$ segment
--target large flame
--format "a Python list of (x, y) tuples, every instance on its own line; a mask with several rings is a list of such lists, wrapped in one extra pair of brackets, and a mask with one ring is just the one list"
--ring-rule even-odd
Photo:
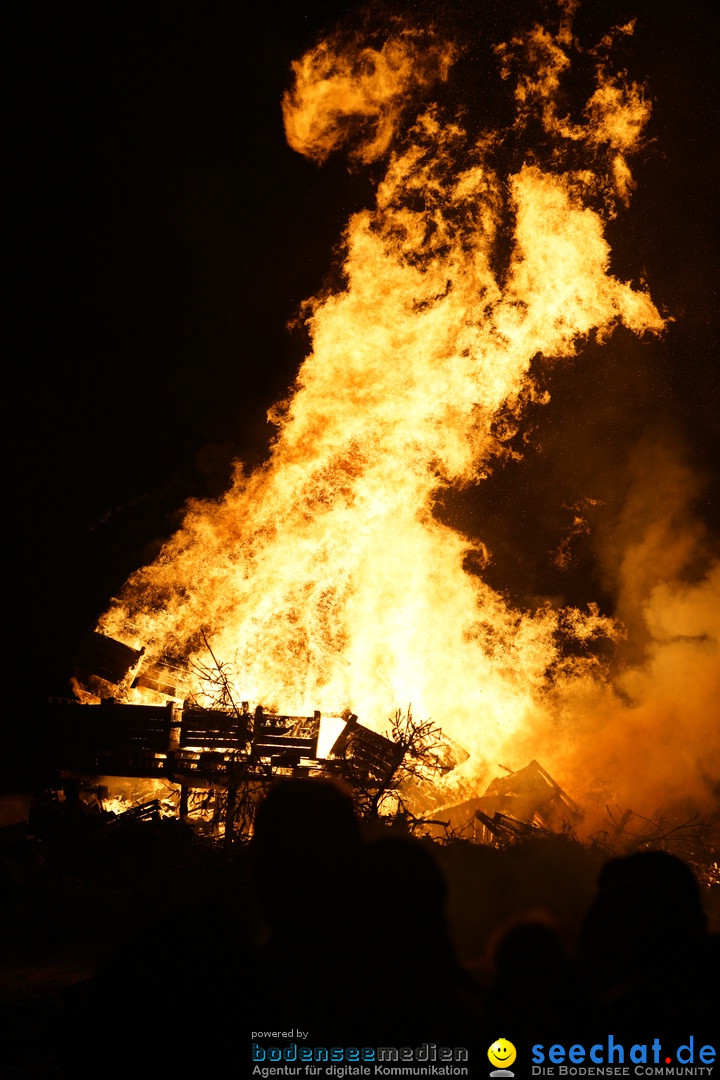
[[(583, 113), (572, 120), (559, 104), (562, 78), (576, 51), (567, 4), (555, 33), (538, 26), (496, 49), (502, 79), (513, 80), (517, 117), (513, 130), (473, 132), (428, 100), (431, 87), (449, 80), (460, 50), (433, 31), (394, 26), (381, 42), (337, 33), (293, 64), (294, 84), (282, 103), (289, 145), (319, 163), (344, 146), (356, 166), (386, 164), (373, 207), (351, 216), (344, 237), (341, 288), (308, 301), (304, 310), (312, 345), (290, 396), (270, 413), (278, 432), (266, 463), (248, 475), (239, 464), (231, 489), (218, 502), (195, 502), (155, 562), (135, 573), (98, 625), (103, 632), (149, 652), (206, 664), (207, 642), (232, 672), (239, 698), (292, 710), (337, 713), (348, 705), (372, 726), (381, 727), (389, 714), (411, 702), (415, 715), (430, 716), (470, 752), (465, 777), (481, 779), (488, 760), (522, 762), (509, 746), (530, 746), (573, 710), (620, 708), (592, 655), (565, 660), (560, 643), (571, 635), (581, 645), (621, 629), (598, 610), (516, 609), (481, 577), (487, 551), (437, 519), (432, 510), (444, 487), (480, 481), (507, 450), (507, 427), (520, 424), (526, 403), (543, 401), (532, 376), (538, 365), (572, 357), (592, 335), (603, 341), (621, 324), (637, 335), (661, 333), (665, 322), (646, 290), (612, 275), (605, 222), (629, 201), (634, 184), (628, 163), (651, 112), (642, 88), (619, 75), (607, 61), (615, 34), (631, 35), (632, 25), (615, 29), (590, 55), (595, 79)], [(509, 153), (532, 131), (542, 132), (542, 152)], [(643, 593), (651, 622), (663, 597), (660, 581)]]

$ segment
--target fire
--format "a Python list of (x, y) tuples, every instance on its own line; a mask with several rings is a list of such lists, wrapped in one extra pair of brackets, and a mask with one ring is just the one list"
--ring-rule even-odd
[[(435, 30), (393, 27), (383, 40), (363, 41), (339, 32), (293, 64), (294, 85), (282, 100), (286, 136), (293, 149), (319, 163), (345, 147), (356, 167), (385, 165), (373, 206), (351, 216), (343, 237), (342, 286), (305, 302), (303, 312), (313, 346), (287, 399), (270, 412), (278, 431), (265, 464), (249, 474), (238, 463), (232, 487), (221, 500), (189, 504), (182, 526), (152, 564), (137, 571), (99, 622), (101, 632), (157, 656), (207, 663), (206, 639), (232, 673), (238, 697), (289, 711), (338, 714), (348, 706), (378, 729), (394, 709), (412, 703), (414, 714), (432, 718), (471, 754), (461, 771), (467, 781), (482, 780), (489, 762), (507, 758), (510, 744), (527, 745), (594, 686), (611, 693), (592, 656), (565, 663), (559, 641), (618, 637), (623, 629), (592, 605), (586, 610), (518, 610), (484, 581), (480, 571), (490, 553), (433, 516), (438, 496), (449, 487), (479, 482), (508, 451), (506, 432), (521, 425), (526, 404), (544, 400), (533, 375), (538, 365), (572, 359), (589, 339), (606, 340), (620, 324), (638, 335), (662, 333), (665, 322), (645, 286), (619, 280), (611, 271), (606, 224), (629, 200), (634, 184), (628, 161), (640, 143), (651, 110), (642, 88), (617, 73), (608, 61), (615, 35), (631, 35), (632, 24), (617, 29), (593, 50), (595, 81), (581, 119), (569, 119), (560, 105), (562, 77), (578, 50), (566, 4), (555, 32), (538, 26), (497, 48), (500, 78), (513, 81), (517, 116), (513, 130), (470, 131), (429, 99), (432, 87), (449, 81), (460, 50)], [(508, 154), (508, 142), (520, 144), (539, 125), (545, 141), (542, 153)], [(547, 672), (563, 672), (549, 695)]]

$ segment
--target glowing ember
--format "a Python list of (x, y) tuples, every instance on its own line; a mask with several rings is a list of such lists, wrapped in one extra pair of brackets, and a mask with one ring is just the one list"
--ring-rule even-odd
[[(603, 341), (621, 324), (637, 335), (661, 333), (664, 323), (647, 290), (613, 277), (604, 226), (634, 189), (629, 161), (651, 112), (641, 87), (626, 81), (608, 64), (612, 33), (593, 52), (595, 77), (581, 123), (564, 116), (560, 85), (576, 49), (567, 4), (555, 33), (540, 26), (496, 49), (502, 79), (513, 80), (517, 117), (513, 131), (469, 132), (427, 100), (430, 86), (450, 80), (458, 49), (431, 30), (394, 28), (379, 45), (336, 35), (294, 64), (294, 86), (282, 102), (287, 139), (295, 150), (319, 162), (344, 146), (355, 163), (388, 162), (373, 207), (353, 215), (346, 226), (341, 289), (308, 301), (304, 312), (313, 345), (290, 396), (271, 412), (278, 432), (266, 464), (249, 475), (238, 465), (233, 486), (219, 502), (196, 502), (154, 563), (138, 571), (99, 622), (100, 632), (157, 656), (208, 665), (206, 640), (231, 673), (237, 697), (298, 713), (354, 711), (377, 729), (397, 707), (430, 717), (471, 754), (447, 784), (482, 783), (490, 762), (510, 759), (519, 765), (537, 753), (556, 774), (627, 784), (636, 768), (622, 765), (622, 745), (644, 737), (654, 723), (656, 687), (668, 684), (666, 731), (690, 694), (707, 701), (708, 679), (695, 676), (688, 644), (654, 651), (649, 666), (625, 674), (623, 688), (639, 706), (620, 704), (598, 662), (577, 648), (571, 661), (561, 651), (560, 639), (584, 643), (623, 632), (598, 609), (518, 611), (477, 574), (489, 554), (432, 515), (439, 491), (481, 479), (507, 451), (502, 426), (519, 425), (527, 403), (543, 401), (531, 374), (537, 365), (573, 357), (592, 335)], [(660, 549), (648, 535), (645, 549), (620, 556), (627, 592), (639, 588), (633, 610), (659, 642), (668, 631), (665, 612), (675, 610), (692, 635), (706, 631), (693, 612), (710, 608), (705, 584), (680, 592), (671, 582), (679, 564), (668, 555), (666, 577), (630, 566)], [(686, 746), (686, 769), (665, 745), (655, 792), (675, 794), (666, 772), (676, 768), (679, 793), (700, 751)], [(526, 150), (508, 171), (508, 139), (520, 143), (542, 131), (542, 153)], [(616, 725), (616, 737), (599, 744), (598, 717)], [(204, 687), (199, 679), (190, 690), (202, 704)]]

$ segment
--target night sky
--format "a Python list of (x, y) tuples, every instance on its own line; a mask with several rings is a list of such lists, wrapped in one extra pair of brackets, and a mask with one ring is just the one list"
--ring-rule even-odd
[[(272, 432), (264, 413), (289, 387), (308, 346), (303, 329), (288, 327), (303, 299), (317, 292), (332, 272), (334, 251), (349, 213), (372, 203), (374, 175), (352, 174), (340, 157), (319, 168), (286, 147), (279, 102), (290, 79), (290, 63), (357, 5), (346, 3), (242, 6), (179, 0), (171, 4), (65, 5), (22, 12), (13, 41), (16, 106), (11, 113), (10, 199), (6, 207), (11, 232), (12, 318), (9, 412), (9, 532), (14, 545), (7, 583), (13, 652), (6, 668), (12, 727), (24, 703), (66, 693), (73, 651), (131, 570), (148, 562), (175, 527), (187, 496), (214, 497), (224, 492), (234, 456), (252, 465), (263, 460)], [(675, 320), (661, 342), (641, 345), (626, 335), (609, 350), (591, 349), (583, 381), (568, 366), (549, 379), (553, 403), (532, 420), (542, 427), (536, 451), (463, 504), (446, 499), (445, 513), (507, 555), (491, 572), (491, 583), (518, 596), (558, 593), (578, 601), (592, 571), (589, 560), (575, 583), (556, 581), (545, 557), (564, 527), (549, 511), (561, 486), (579, 494), (598, 487), (599, 462), (620, 474), (622, 450), (650, 425), (667, 425), (691, 468), (708, 476), (695, 512), (711, 531), (719, 529), (717, 463), (720, 458), (717, 291), (717, 43), (700, 2), (587, 2), (576, 23), (590, 38), (637, 14), (637, 32), (622, 53), (633, 78), (646, 81), (655, 104), (646, 147), (633, 163), (638, 187), (631, 205), (608, 230), (619, 277), (646, 275), (654, 300)], [(488, 45), (506, 36), (529, 4), (397, 4), (388, 10), (421, 12), (465, 35), (471, 24), (488, 28), (462, 61), (460, 79), (479, 118), (494, 107)], [(548, 540), (537, 547), (538, 520)], [(581, 450), (568, 455), (569, 436)]]

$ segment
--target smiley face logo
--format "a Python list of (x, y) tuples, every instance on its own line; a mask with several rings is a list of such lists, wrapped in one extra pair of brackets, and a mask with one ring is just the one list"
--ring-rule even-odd
[(516, 1058), (517, 1054), (515, 1046), (506, 1039), (500, 1039), (496, 1040), (489, 1048), (488, 1053), (488, 1057), (491, 1064), (500, 1069), (505, 1069), (513, 1064)]

